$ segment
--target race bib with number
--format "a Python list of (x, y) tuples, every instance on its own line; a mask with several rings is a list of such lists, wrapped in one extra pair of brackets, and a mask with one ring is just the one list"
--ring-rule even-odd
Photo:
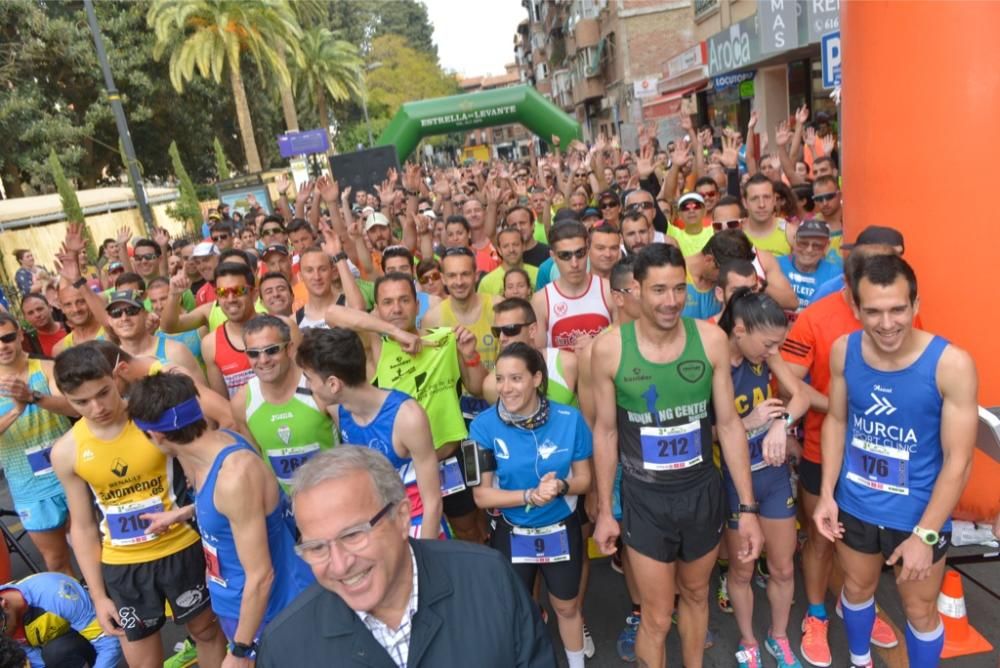
[(318, 442), (301, 446), (281, 448), (268, 450), (268, 459), (277, 478), (282, 484), (290, 484), (295, 471), (321, 449)]
[(223, 587), (228, 587), (227, 581), (222, 577), (220, 564), (217, 549), (203, 539), (202, 544), (206, 568), (206, 579), (211, 582)]
[(510, 534), (511, 548), (511, 563), (516, 564), (526, 563), (531, 564), (557, 563), (571, 560), (567, 529), (563, 523), (537, 529), (513, 527)]
[(908, 476), (908, 469), (910, 454), (907, 450), (878, 445), (854, 438), (847, 450), (847, 479), (853, 482), (875, 490), (902, 495), (909, 495)]
[(52, 443), (34, 447), (25, 450), (25, 454), (30, 467), (35, 477), (52, 473), (51, 457)]
[(669, 427), (640, 427), (640, 436), (644, 470), (667, 471), (686, 469), (700, 464), (703, 460), (700, 427), (700, 422), (690, 422), (686, 424)]
[(107, 523), (110, 542), (112, 546), (124, 546), (145, 543), (156, 539), (158, 534), (148, 534), (144, 532), (152, 522), (139, 517), (144, 514), (162, 512), (164, 508), (161, 499), (154, 497), (144, 501), (114, 506), (105, 506), (105, 519)]
[(442, 496), (445, 497), (465, 490), (466, 486), (462, 469), (458, 461), (457, 457), (453, 456), (441, 462), (439, 471), (441, 492)]

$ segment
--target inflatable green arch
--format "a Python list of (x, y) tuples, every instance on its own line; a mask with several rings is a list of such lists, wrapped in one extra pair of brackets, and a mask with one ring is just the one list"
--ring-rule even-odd
[(404, 103), (377, 141), (378, 146), (394, 145), (400, 162), (404, 162), (423, 137), (519, 122), (546, 141), (553, 135), (559, 136), (563, 146), (567, 146), (571, 140), (581, 138), (580, 124), (542, 96), (531, 86), (521, 85), (506, 88)]

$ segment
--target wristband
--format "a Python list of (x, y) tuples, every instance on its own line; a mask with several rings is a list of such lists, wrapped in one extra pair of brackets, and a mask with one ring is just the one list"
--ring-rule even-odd
[(569, 491), (569, 484), (567, 480), (563, 479), (559, 479), (558, 481), (560, 485), (560, 490), (558, 493), (558, 497), (563, 497), (567, 495)]
[(740, 503), (738, 506), (738, 514), (752, 514), (759, 515), (760, 511), (760, 504), (755, 502), (750, 504), (746, 504)]
[(406, 194), (411, 197), (418, 197), (420, 194), (419, 190), (405, 190)]
[(75, 289), (79, 289), (86, 285), (87, 281), (86, 278), (82, 277), (77, 280), (70, 285)]
[(523, 493), (523, 501), (527, 507), (531, 507), (532, 505), (530, 498), (532, 490), (526, 488)]
[(333, 256), (332, 259), (335, 264), (340, 261), (349, 259), (349, 256), (345, 252), (341, 251)]
[(481, 357), (478, 351), (472, 359), (468, 360), (463, 359), (463, 364), (469, 368), (473, 368), (479, 366), (481, 362)]

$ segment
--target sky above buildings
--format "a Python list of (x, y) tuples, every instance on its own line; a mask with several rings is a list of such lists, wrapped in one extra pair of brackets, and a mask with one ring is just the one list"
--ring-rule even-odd
[(515, 61), (513, 41), (517, 25), (528, 17), (527, 11), (518, 0), (422, 0), (427, 7), (430, 20), (434, 28), (434, 40), (437, 45), (440, 63), (444, 69), (454, 71), (464, 76), (473, 76), (491, 74), (496, 75), (504, 73), (504, 65)]

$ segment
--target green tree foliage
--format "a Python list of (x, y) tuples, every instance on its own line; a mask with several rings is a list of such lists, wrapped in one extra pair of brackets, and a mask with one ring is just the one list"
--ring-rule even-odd
[(179, 196), (174, 206), (167, 208), (167, 213), (172, 216), (188, 223), (190, 230), (196, 236), (200, 234), (202, 221), (202, 215), (195, 187), (182, 161), (176, 143), (172, 141), (169, 148), (169, 153), (178, 183)]
[(363, 95), (362, 60), (357, 49), (353, 44), (336, 38), (332, 32), (324, 28), (315, 27), (306, 30), (295, 55), (292, 73), (295, 88), (304, 107), (312, 107), (317, 110), (320, 126), (325, 129), (330, 123), (327, 107), (327, 95), (333, 101), (341, 101)]
[[(217, 176), (220, 181), (230, 179), (231, 175), (227, 159), (223, 147), (217, 137), (213, 137), (213, 147), (216, 163)], [(176, 144), (172, 143), (172, 148), (176, 150)], [(176, 170), (176, 162), (175, 167)]]
[(198, 76), (221, 83), (224, 72), (228, 73), (247, 162), (250, 172), (261, 172), (262, 165), (257, 148), (242, 71), (241, 54), (246, 54), (257, 67), (263, 78), (265, 70), (273, 72), (285, 86), (291, 80), (284, 60), (274, 44), (293, 45), (302, 34), (296, 17), (288, 2), (277, 0), (154, 0), (146, 19), (157, 37), (152, 56), (158, 60), (166, 53), (170, 52), (169, 67), (170, 79), (177, 91), (182, 92), (185, 83)]
[(68, 223), (78, 223), (83, 225), (84, 235), (86, 240), (87, 254), (90, 261), (96, 261), (96, 246), (90, 231), (85, 224), (85, 217), (74, 187), (66, 177), (58, 156), (53, 148), (49, 155), (48, 162), (52, 177), (59, 195), (61, 204)]
[(331, 0), (328, 4), (329, 10), (330, 26), (339, 32), (342, 38), (350, 42), (364, 47), (370, 44), (373, 39), (385, 35), (393, 34), (403, 37), (412, 48), (431, 57), (436, 65), (438, 55), (433, 40), (433, 27), (430, 22), (425, 5), (418, 0)]

